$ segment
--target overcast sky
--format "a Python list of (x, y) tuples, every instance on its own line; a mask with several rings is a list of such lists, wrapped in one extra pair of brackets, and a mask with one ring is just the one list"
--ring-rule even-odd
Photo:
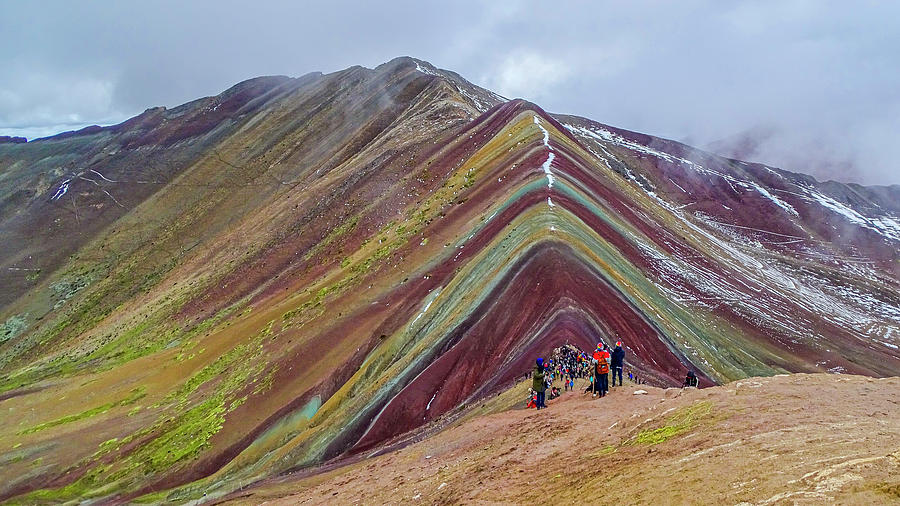
[(608, 124), (683, 141), (699, 147), (741, 145), (744, 157), (827, 179), (875, 184), (900, 184), (900, 2), (756, 1), (587, 1), (433, 2), (413, 1), (305, 2), (159, 1), (57, 2), (0, 0), (0, 135), (43, 136), (88, 125), (117, 123), (154, 105), (172, 106), (219, 92), (246, 78), (271, 74), (298, 76), (311, 71), (331, 72), (357, 64), (372, 67), (401, 54), (421, 58), (508, 97), (526, 97), (552, 112), (579, 114)]

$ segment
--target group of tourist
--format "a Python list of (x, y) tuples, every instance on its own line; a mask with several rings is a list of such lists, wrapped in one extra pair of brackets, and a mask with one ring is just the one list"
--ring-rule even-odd
[(623, 372), (625, 352), (621, 342), (617, 342), (615, 349), (610, 353), (604, 343), (600, 342), (593, 354), (590, 355), (570, 345), (555, 349), (553, 356), (546, 364), (543, 358), (537, 358), (532, 374), (532, 385), (529, 406), (538, 409), (546, 408), (546, 394), (549, 389), (551, 399), (560, 396), (560, 389), (553, 384), (559, 378), (562, 382), (564, 391), (574, 390), (576, 379), (587, 378), (590, 382), (585, 392), (591, 392), (594, 397), (603, 397), (609, 392), (609, 373), (613, 373), (613, 387), (617, 376), (621, 387), (623, 383)]
[[(531, 375), (532, 384), (529, 394), (527, 406), (540, 410), (546, 408), (547, 391), (551, 400), (561, 395), (561, 390), (553, 384), (558, 378), (563, 384), (563, 391), (575, 390), (575, 380), (585, 378), (590, 382), (583, 392), (591, 393), (594, 398), (603, 398), (609, 391), (609, 377), (612, 373), (612, 387), (616, 386), (616, 378), (620, 386), (623, 386), (623, 372), (626, 353), (620, 341), (615, 343), (615, 348), (611, 350), (601, 341), (591, 355), (571, 345), (567, 345), (554, 350), (553, 355), (546, 363), (542, 357), (537, 359)], [(684, 383), (684, 387), (698, 387), (698, 380), (693, 371), (689, 371)], [(628, 375), (630, 381), (640, 384), (644, 381), (629, 370)]]

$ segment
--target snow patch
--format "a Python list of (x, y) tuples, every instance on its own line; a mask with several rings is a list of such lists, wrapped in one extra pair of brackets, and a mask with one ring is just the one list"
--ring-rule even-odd
[(471, 100), (478, 111), (482, 113), (490, 109), (491, 106), (482, 102), (477, 96), (470, 92), (462, 88), (458, 85), (455, 85), (456, 89), (463, 95)]
[(93, 169), (89, 169), (91, 173), (92, 172), (97, 175), (102, 179), (108, 182), (115, 183), (119, 182), (108, 178), (99, 172)]
[(765, 197), (773, 202), (779, 207), (791, 214), (797, 217), (799, 217), (798, 213), (791, 205), (784, 201), (778, 198), (773, 195), (760, 185), (756, 183), (751, 183), (754, 188), (761, 194)]
[(846, 205), (807, 186), (807, 191), (810, 197), (831, 211), (842, 216), (848, 221), (852, 223), (874, 231), (886, 238), (896, 241), (900, 241), (900, 222), (896, 217), (890, 216), (884, 216), (872, 218), (867, 217)]
[(549, 132), (542, 124), (539, 118), (535, 115), (533, 118), (534, 124), (543, 132), (543, 144), (549, 151), (548, 157), (542, 165), (543, 172), (547, 175), (548, 183), (548, 189), (552, 189), (554, 181), (554, 177), (551, 168), (552, 163), (555, 158), (555, 154), (553, 148), (549, 143)]
[(437, 76), (442, 77), (443, 75), (435, 69), (430, 69), (426, 67), (421, 65), (417, 60), (416, 63), (416, 70), (422, 73), (429, 75)]
[(685, 159), (657, 150), (648, 147), (636, 142), (626, 139), (622, 136), (600, 127), (595, 127), (592, 129), (566, 124), (562, 125), (574, 134), (580, 134), (594, 139), (598, 141), (610, 143), (627, 148), (633, 151), (649, 155), (671, 162), (677, 162), (694, 167), (702, 167), (692, 161)]
[(429, 297), (424, 307), (416, 317), (409, 325), (411, 326), (424, 315), (428, 310), (434, 301), (439, 295), (441, 293), (441, 289), (439, 289), (434, 291)]
[(670, 178), (669, 178), (672, 183), (679, 189), (683, 192), (686, 193), (688, 193), (684, 188), (679, 185), (673, 180)]
[(54, 201), (58, 200), (67, 193), (70, 183), (72, 179), (69, 178), (62, 181), (55, 194), (51, 197), (50, 201)]
[(542, 169), (547, 176), (548, 182), (548, 188), (552, 188), (555, 180), (550, 168), (553, 161), (555, 157), (555, 153), (550, 152), (547, 159), (542, 165)]

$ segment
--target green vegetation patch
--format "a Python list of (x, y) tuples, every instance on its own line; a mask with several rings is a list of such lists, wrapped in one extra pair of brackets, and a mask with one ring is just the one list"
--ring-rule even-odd
[(667, 420), (666, 425), (653, 429), (647, 429), (640, 432), (631, 439), (628, 443), (635, 444), (655, 445), (666, 441), (674, 437), (689, 431), (696, 426), (699, 420), (709, 415), (712, 409), (712, 403), (709, 401), (702, 401), (689, 406), (677, 409)]
[[(9, 376), (0, 378), (0, 392), (24, 386), (50, 377), (70, 375), (88, 370), (100, 371), (111, 369), (119, 365), (181, 343), (185, 345), (192, 339), (209, 332), (226, 322), (227, 317), (244, 306), (242, 301), (222, 309), (213, 316), (196, 325), (182, 327), (171, 321), (171, 313), (182, 303), (178, 299), (149, 315), (146, 319), (122, 332), (88, 354), (72, 358), (68, 357), (63, 361), (56, 361)], [(56, 334), (74, 320), (62, 319), (49, 334)], [(0, 343), (4, 340), (0, 330)], [(94, 294), (88, 294), (88, 298), (93, 298)]]
[[(188, 465), (204, 450), (210, 447), (210, 440), (223, 428), (227, 415), (247, 400), (246, 391), (262, 392), (269, 388), (274, 377), (273, 367), (265, 360), (264, 343), (274, 335), (274, 320), (263, 329), (194, 374), (160, 403), (146, 409), (161, 409), (155, 423), (121, 439), (114, 439), (101, 443), (96, 454), (75, 466), (91, 468), (81, 478), (61, 488), (37, 490), (22, 497), (27, 501), (81, 501), (87, 498), (108, 496), (125, 491), (133, 490), (154, 477), (172, 473)], [(101, 457), (129, 447), (128, 453), (106, 464), (101, 462)], [(88, 411), (96, 414), (107, 405)], [(140, 442), (135, 448), (133, 442)]]
[(326, 248), (340, 238), (354, 230), (358, 224), (359, 220), (359, 216), (353, 216), (345, 222), (331, 230), (327, 236), (315, 246), (308, 251), (304, 256), (304, 260), (308, 260)]
[(167, 396), (166, 400), (175, 402), (177, 406), (182, 406), (189, 401), (189, 396), (203, 385), (217, 379), (221, 380), (220, 390), (231, 392), (246, 386), (251, 376), (255, 376), (260, 372), (254, 368), (240, 367), (244, 359), (257, 358), (262, 352), (262, 340), (272, 335), (274, 320), (268, 323), (255, 337), (252, 341), (237, 346), (208, 365), (203, 368), (184, 383), (176, 390)]
[(593, 453), (591, 457), (602, 457), (613, 453), (618, 449), (612, 445), (607, 445), (598, 451)]
[(13, 315), (6, 320), (0, 327), (0, 344), (22, 333), (27, 327), (26, 319), (27, 315)]
[(146, 471), (156, 473), (168, 470), (172, 465), (184, 459), (195, 456), (203, 449), (209, 446), (209, 440), (224, 426), (226, 409), (224, 394), (219, 393), (184, 412), (173, 421), (169, 430), (142, 448), (139, 453), (143, 456), (142, 460)]
[(49, 287), (55, 300), (54, 309), (58, 308), (75, 295), (75, 294), (89, 285), (93, 279), (90, 273), (85, 272), (81, 272), (68, 277), (66, 277), (54, 283), (51, 283)]
[(469, 188), (473, 186), (475, 182), (476, 178), (475, 171), (477, 170), (474, 168), (470, 168), (465, 174), (465, 183), (463, 184), (463, 188)]
[(131, 405), (146, 395), (146, 389), (143, 387), (132, 390), (129, 396), (122, 400), (101, 405), (73, 415), (69, 415), (61, 418), (40, 424), (18, 432), (18, 435), (24, 435), (38, 432), (53, 427), (73, 422), (95, 416), (106, 412), (115, 407)]

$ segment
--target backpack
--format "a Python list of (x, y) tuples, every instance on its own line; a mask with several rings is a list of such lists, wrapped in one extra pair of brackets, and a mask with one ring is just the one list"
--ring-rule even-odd
[(609, 363), (605, 360), (601, 359), (601, 360), (597, 362), (596, 370), (598, 374), (602, 374), (601, 375), (610, 373), (609, 372)]

